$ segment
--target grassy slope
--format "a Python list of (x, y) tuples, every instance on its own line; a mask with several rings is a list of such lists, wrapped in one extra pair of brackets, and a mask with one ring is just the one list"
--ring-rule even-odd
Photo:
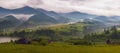
[(46, 46), (32, 45), (18, 45), (4, 44), (5, 45), (1, 44), (0, 45), (0, 53), (120, 53), (120, 49), (119, 51), (120, 46), (111, 46), (105, 45), (107, 46), (104, 45), (100, 46), (96, 45), (98, 46), (80, 46), (66, 45), (60, 45), (52, 46), (54, 45), (50, 46)]

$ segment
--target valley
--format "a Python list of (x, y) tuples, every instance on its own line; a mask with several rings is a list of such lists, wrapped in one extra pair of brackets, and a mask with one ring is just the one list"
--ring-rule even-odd
[[(118, 15), (110, 15), (112, 16), (101, 15), (89, 13), (82, 12), (78, 11), (66, 12), (59, 12), (48, 10), (47, 10), (40, 8), (36, 8), (29, 6), (22, 6), (24, 7), (13, 9), (9, 9), (1, 7), (0, 8), (0, 53), (119, 53), (120, 43), (120, 16)], [(109, 49), (112, 48), (114, 49)]]

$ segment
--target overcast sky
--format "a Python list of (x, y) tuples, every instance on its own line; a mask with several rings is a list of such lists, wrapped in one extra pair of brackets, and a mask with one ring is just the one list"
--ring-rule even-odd
[(61, 12), (65, 12), (78, 11), (92, 14), (103, 15), (109, 16), (118, 15), (120, 16), (120, 0), (0, 0), (0, 7), (8, 8), (9, 9), (13, 9), (20, 8), (24, 6), (30, 6), (36, 8), (41, 8), (52, 11)]

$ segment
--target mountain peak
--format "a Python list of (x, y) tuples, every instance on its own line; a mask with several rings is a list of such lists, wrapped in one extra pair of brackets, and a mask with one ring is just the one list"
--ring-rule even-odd
[(5, 11), (9, 11), (11, 9), (5, 9), (7, 8), (0, 7), (0, 12)]
[(4, 9), (6, 8), (0, 7), (0, 9)]
[(87, 13), (80, 12), (76, 11), (72, 12), (69, 13), (71, 14), (83, 14), (81, 15), (85, 14), (86, 16)]
[(25, 6), (21, 8), (28, 9), (35, 9), (29, 6)]
[(12, 15), (9, 15), (3, 18), (7, 19), (5, 20), (19, 20), (17, 18)]
[(15, 10), (19, 10), (21, 9), (24, 10), (22, 9), (27, 10), (34, 10), (34, 8), (28, 6), (24, 6), (24, 7), (16, 9), (12, 9)]

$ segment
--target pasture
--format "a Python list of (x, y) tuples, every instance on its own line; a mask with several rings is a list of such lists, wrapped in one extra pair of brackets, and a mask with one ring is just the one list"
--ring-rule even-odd
[(14, 44), (0, 44), (0, 53), (120, 53), (120, 46), (118, 45), (88, 45), (90, 46), (82, 45), (72, 45), (62, 44), (56, 43), (58, 44), (53, 44), (45, 46), (35, 45), (28, 45)]

